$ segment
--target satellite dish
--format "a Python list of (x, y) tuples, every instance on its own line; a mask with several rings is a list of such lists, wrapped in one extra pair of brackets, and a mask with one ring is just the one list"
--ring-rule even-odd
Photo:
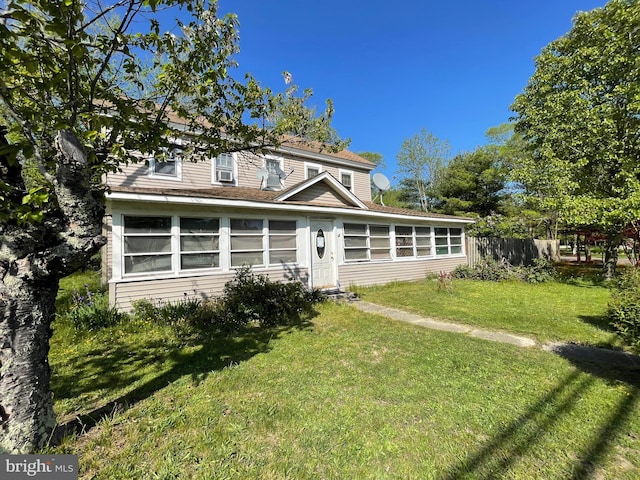
[(269, 173), (266, 168), (258, 168), (256, 171), (255, 175), (257, 179), (259, 179), (261, 183), (261, 188), (264, 183), (265, 183), (269, 176)]
[(373, 175), (373, 182), (376, 187), (383, 192), (387, 191), (390, 187), (390, 182), (386, 176), (381, 173), (377, 173)]
[(384, 206), (382, 195), (385, 191), (389, 190), (391, 185), (389, 180), (384, 174), (380, 173), (373, 174), (373, 182), (376, 187), (380, 190), (380, 203)]

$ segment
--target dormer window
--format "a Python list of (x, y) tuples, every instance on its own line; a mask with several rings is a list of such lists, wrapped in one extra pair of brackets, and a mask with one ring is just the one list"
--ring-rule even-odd
[(212, 179), (213, 183), (230, 184), (234, 184), (236, 179), (234, 155), (231, 153), (223, 153), (218, 155), (213, 163)]
[(148, 172), (149, 176), (172, 180), (181, 180), (181, 172), (182, 162), (180, 149), (165, 149), (160, 153), (159, 153), (149, 160), (149, 168)]
[(342, 183), (344, 187), (351, 191), (352, 191), (353, 187), (353, 172), (344, 170), (340, 170), (339, 174), (340, 182)]

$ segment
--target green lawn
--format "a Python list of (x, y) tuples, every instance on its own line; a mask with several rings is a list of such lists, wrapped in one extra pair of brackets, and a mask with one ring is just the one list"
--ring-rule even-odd
[(324, 479), (367, 478), (437, 479), (496, 478), (557, 479), (575, 478), (630, 479), (640, 478), (640, 378), (595, 371), (586, 365), (577, 365), (540, 350), (525, 349), (427, 329), (360, 312), (349, 305), (322, 304), (308, 324), (293, 328), (269, 330), (250, 329), (236, 336), (188, 337), (170, 328), (136, 322), (85, 335), (74, 334), (61, 320), (55, 329), (51, 351), (56, 409), (62, 421), (94, 411), (98, 424), (88, 423), (82, 435), (68, 438), (53, 451), (80, 455), (81, 478), (112, 479), (151, 478)]
[(610, 294), (609, 289), (590, 282), (551, 282), (533, 285), (520, 282), (486, 282), (466, 280), (454, 280), (452, 292), (438, 289), (438, 281), (433, 278), (417, 282), (399, 282), (384, 286), (355, 289), (364, 300), (395, 307), (423, 315), (467, 324), (483, 328), (502, 330), (533, 337), (541, 342), (552, 341), (564, 341), (603, 346), (621, 346), (620, 341), (615, 333), (609, 328), (605, 317), (607, 304)]

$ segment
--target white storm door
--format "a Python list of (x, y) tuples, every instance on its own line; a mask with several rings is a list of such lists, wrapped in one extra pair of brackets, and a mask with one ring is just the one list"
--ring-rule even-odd
[(315, 288), (333, 288), (336, 286), (335, 265), (336, 254), (335, 253), (335, 237), (334, 233), (333, 222), (329, 220), (312, 220), (311, 225), (311, 254), (312, 286)]

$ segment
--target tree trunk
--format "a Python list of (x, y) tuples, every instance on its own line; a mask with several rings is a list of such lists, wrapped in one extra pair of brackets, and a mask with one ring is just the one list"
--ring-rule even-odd
[(54, 315), (55, 300), (58, 287), (57, 279), (47, 284), (33, 285), (8, 272), (3, 279), (2, 297), (3, 316), (0, 323), (0, 389), (2, 395), (0, 399), (0, 453), (30, 453), (43, 447), (51, 436), (56, 425), (50, 388), (50, 369), (48, 361), (49, 341), (51, 333), (50, 325)]
[(605, 255), (603, 265), (603, 272), (606, 280), (612, 280), (615, 275), (618, 259), (618, 248), (622, 238), (619, 233), (607, 233), (605, 248)]
[(54, 193), (44, 208), (44, 220), (22, 224), (12, 221), (0, 222), (0, 453), (31, 453), (47, 444), (55, 427), (48, 358), (51, 327), (55, 314), (55, 303), (60, 278), (80, 269), (105, 242), (101, 234), (101, 222), (104, 212), (102, 195), (92, 182), (92, 172), (81, 144), (73, 133), (60, 131), (56, 139), (57, 154), (55, 174), (49, 182)]

